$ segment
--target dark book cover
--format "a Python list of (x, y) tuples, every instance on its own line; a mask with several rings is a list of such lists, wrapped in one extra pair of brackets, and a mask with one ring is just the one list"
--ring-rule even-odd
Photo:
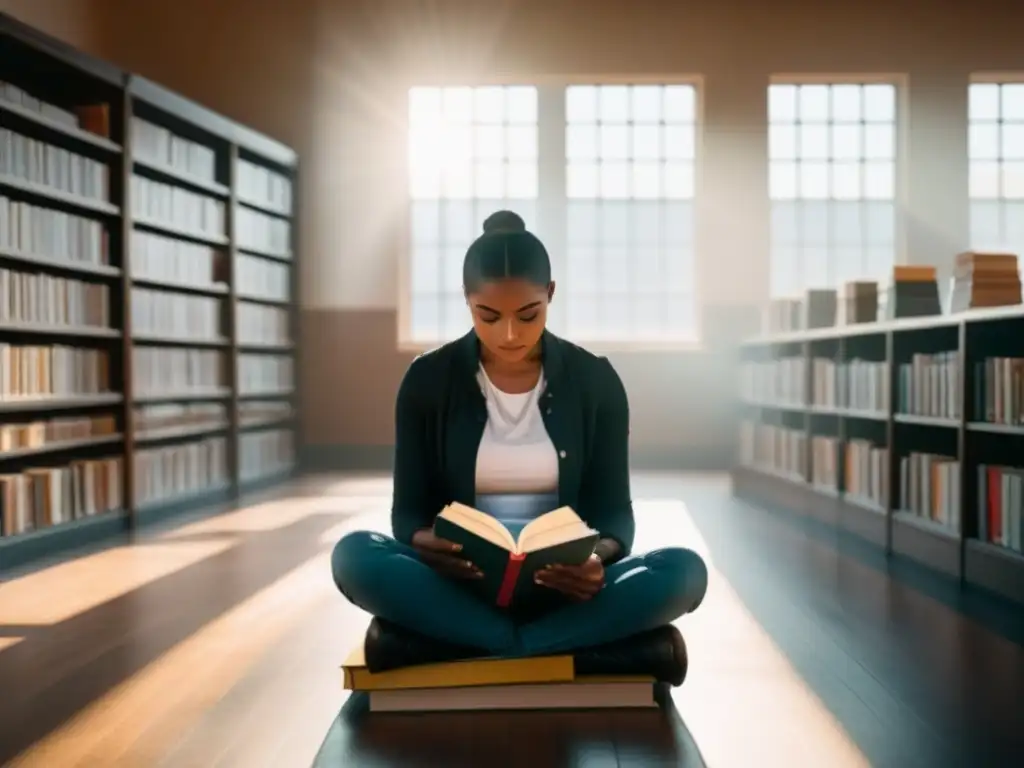
[(534, 584), (534, 573), (550, 564), (574, 565), (583, 564), (593, 553), (600, 535), (595, 532), (585, 537), (571, 540), (536, 551), (518, 555), (479, 536), (444, 518), (435, 519), (434, 531), (437, 536), (463, 546), (460, 555), (474, 564), (484, 573), (482, 578), (469, 581), (469, 585), (485, 600), (501, 607), (526, 601), (539, 590), (550, 589)]

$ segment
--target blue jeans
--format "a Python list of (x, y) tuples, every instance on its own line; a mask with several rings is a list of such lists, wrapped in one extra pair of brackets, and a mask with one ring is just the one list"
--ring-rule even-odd
[(366, 612), (427, 636), (456, 645), (477, 648), (494, 655), (510, 656), (561, 653), (615, 641), (671, 622), (698, 607), (706, 592), (709, 574), (703, 560), (696, 552), (681, 548), (667, 548), (625, 558), (606, 568), (606, 585), (594, 598), (585, 602), (563, 601), (538, 615), (524, 619), (483, 602), (453, 579), (440, 575), (419, 559), (414, 550), (385, 535), (359, 530), (342, 537), (332, 553), (332, 574), (337, 587), (351, 602)]

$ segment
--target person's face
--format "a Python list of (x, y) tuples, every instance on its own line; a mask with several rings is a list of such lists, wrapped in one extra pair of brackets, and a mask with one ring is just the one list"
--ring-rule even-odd
[(523, 361), (538, 344), (545, 327), (548, 307), (554, 292), (554, 283), (544, 286), (537, 286), (520, 279), (506, 279), (484, 283), (477, 291), (467, 294), (466, 298), (472, 314), (474, 327), (482, 345), (495, 357), (505, 362), (513, 363)]

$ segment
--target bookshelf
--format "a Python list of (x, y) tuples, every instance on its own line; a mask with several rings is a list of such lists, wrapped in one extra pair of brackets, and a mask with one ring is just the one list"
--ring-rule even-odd
[(229, 499), (288, 476), (294, 468), (296, 419), (297, 157), (294, 151), (147, 80), (92, 59), (0, 13), (0, 570), (187, 509)]
[(962, 581), (1024, 604), (1024, 306), (1019, 305), (961, 313), (793, 332), (750, 339), (741, 346), (739, 451), (733, 473), (734, 491), (740, 497), (800, 514), (864, 538), (891, 554), (903, 556)]

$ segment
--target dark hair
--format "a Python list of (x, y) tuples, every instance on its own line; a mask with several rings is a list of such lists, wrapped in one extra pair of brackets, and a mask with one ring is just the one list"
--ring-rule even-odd
[(483, 234), (476, 239), (469, 248), (464, 259), (463, 275), (464, 289), (470, 293), (478, 290), (483, 283), (505, 279), (522, 279), (539, 286), (547, 286), (551, 281), (551, 268), (549, 256), (542, 242), (526, 229), (524, 220), (515, 212), (502, 210), (489, 215), (483, 224)]

